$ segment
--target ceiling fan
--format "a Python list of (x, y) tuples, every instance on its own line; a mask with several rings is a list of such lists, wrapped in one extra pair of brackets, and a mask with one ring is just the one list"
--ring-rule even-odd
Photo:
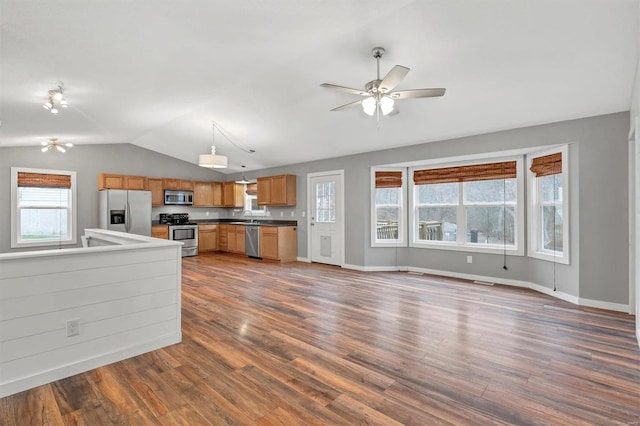
[(445, 88), (438, 88), (418, 89), (398, 91), (392, 91), (401, 82), (410, 70), (409, 68), (399, 65), (395, 65), (381, 81), (380, 76), (380, 60), (385, 53), (385, 49), (381, 47), (376, 47), (372, 49), (372, 53), (377, 62), (377, 79), (367, 82), (364, 90), (360, 90), (342, 86), (326, 83), (321, 84), (320, 86), (340, 91), (361, 96), (365, 99), (357, 100), (334, 108), (330, 111), (340, 111), (354, 106), (361, 105), (364, 112), (370, 116), (376, 115), (378, 120), (381, 112), (383, 116), (388, 115), (394, 111), (395, 100), (403, 99), (432, 97), (443, 96), (446, 90)]

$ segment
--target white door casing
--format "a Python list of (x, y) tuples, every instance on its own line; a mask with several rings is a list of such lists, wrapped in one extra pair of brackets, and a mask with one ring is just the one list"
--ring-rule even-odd
[(307, 174), (308, 214), (308, 252), (310, 261), (340, 266), (344, 266), (344, 170), (323, 172)]

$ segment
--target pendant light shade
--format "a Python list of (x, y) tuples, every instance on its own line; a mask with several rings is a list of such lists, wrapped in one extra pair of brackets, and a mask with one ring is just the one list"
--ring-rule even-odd
[(228, 168), (228, 157), (221, 155), (216, 155), (215, 150), (215, 145), (212, 145), (211, 150), (211, 154), (203, 154), (199, 155), (199, 166), (203, 167), (212, 168)]

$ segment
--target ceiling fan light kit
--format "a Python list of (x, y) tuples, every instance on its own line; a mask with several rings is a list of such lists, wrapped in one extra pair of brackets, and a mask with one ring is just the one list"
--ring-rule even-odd
[(395, 65), (387, 74), (383, 79), (380, 79), (380, 60), (385, 53), (385, 49), (381, 47), (375, 47), (372, 51), (373, 56), (376, 60), (377, 64), (377, 78), (367, 83), (364, 90), (360, 90), (328, 83), (323, 83), (321, 86), (339, 91), (357, 95), (364, 97), (364, 99), (345, 104), (332, 109), (331, 111), (338, 111), (350, 108), (350, 107), (360, 105), (364, 113), (370, 116), (376, 115), (379, 120), (380, 112), (384, 116), (388, 115), (395, 110), (395, 99), (404, 99), (443, 96), (446, 90), (443, 88), (421, 89), (416, 89), (394, 92), (395, 87), (401, 82), (410, 70), (409, 68), (399, 65)]
[(68, 101), (64, 97), (64, 85), (61, 81), (57, 89), (53, 89), (48, 91), (48, 97), (47, 101), (43, 104), (43, 108), (47, 110), (54, 115), (57, 115), (59, 112), (58, 105), (62, 108), (68, 108)]
[(45, 153), (54, 149), (62, 153), (66, 152), (65, 146), (67, 148), (73, 147), (73, 143), (64, 143), (60, 142), (57, 138), (52, 138), (47, 142), (44, 141), (40, 143), (42, 144), (41, 152)]

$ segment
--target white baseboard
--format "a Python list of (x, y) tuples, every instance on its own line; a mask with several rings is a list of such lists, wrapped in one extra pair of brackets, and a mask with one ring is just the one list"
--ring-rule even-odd
[(578, 304), (584, 306), (602, 309), (616, 311), (624, 312), (625, 313), (629, 313), (629, 305), (625, 304), (621, 304), (601, 301), (595, 300), (590, 299), (580, 298)]
[(400, 266), (364, 266), (347, 264), (349, 265), (343, 265), (344, 268), (367, 272), (405, 271), (419, 273), (437, 275), (474, 281), (481, 281), (532, 289), (541, 293), (578, 305), (591, 307), (628, 313), (629, 305), (587, 299), (583, 298), (559, 291), (555, 291), (551, 288), (546, 287), (532, 282), (471, 274), (459, 273), (441, 270), (423, 268)]
[(311, 263), (310, 259), (305, 257), (297, 257), (297, 260), (298, 262)]
[(124, 348), (120, 348), (116, 351), (104, 354), (91, 358), (75, 362), (71, 364), (63, 365), (47, 371), (40, 371), (26, 377), (0, 384), (0, 398), (4, 397), (81, 373), (148, 352), (181, 342), (182, 338), (181, 332)]

